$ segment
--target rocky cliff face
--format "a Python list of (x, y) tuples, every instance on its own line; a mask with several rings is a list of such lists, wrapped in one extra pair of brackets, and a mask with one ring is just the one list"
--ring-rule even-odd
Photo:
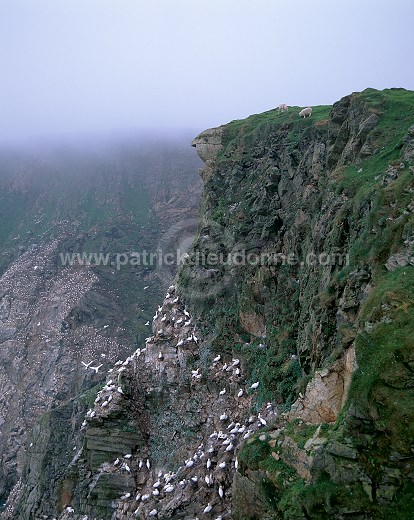
[[(193, 142), (207, 161), (202, 222), (190, 262), (180, 271), (179, 292), (198, 317), (201, 328), (212, 351), (240, 357), (249, 382), (260, 380), (257, 405), (270, 400), (280, 411), (290, 410), (285, 419), (274, 419), (268, 432), (255, 435), (244, 443), (238, 455), (239, 467), (233, 478), (232, 518), (386, 518), (390, 511), (397, 511), (401, 518), (409, 518), (413, 511), (412, 440), (409, 423), (413, 414), (410, 361), (414, 345), (412, 338), (413, 238), (412, 93), (401, 90), (378, 92), (369, 90), (346, 97), (331, 107), (316, 107), (310, 121), (299, 121), (296, 110), (287, 115), (271, 112), (229, 124), (221, 129), (221, 146), (217, 151), (216, 132), (207, 131)], [(215, 157), (206, 155), (205, 138), (214, 134)], [(251, 494), (264, 496), (260, 506), (251, 502)], [(215, 262), (219, 256), (235, 259), (232, 263)]]
[[(171, 224), (197, 217), (199, 192), (198, 162), (176, 143), (171, 146), (148, 144), (144, 152), (113, 151), (109, 154), (72, 150), (66, 154), (59, 150), (48, 155), (44, 149), (38, 156), (19, 156), (11, 162), (3, 150), (0, 154), (3, 169), (0, 176), (1, 251), (0, 264), (3, 271), (0, 280), (0, 384), (3, 390), (0, 402), (0, 497), (9, 498), (13, 505), (4, 513), (19, 518), (39, 518), (43, 515), (54, 515), (60, 495), (68, 493), (59, 480), (82, 446), (83, 433), (81, 427), (85, 414), (105, 380), (107, 370), (119, 359), (125, 359), (148, 334), (153, 310), (170, 282), (171, 274), (160, 273), (156, 265), (124, 265), (119, 270), (114, 262), (117, 254), (126, 255), (129, 251), (155, 250), (164, 232), (162, 222), (168, 220)], [(109, 262), (62, 261), (62, 255), (82, 253), (108, 255)], [(162, 192), (154, 186), (162, 182), (165, 191), (169, 191), (169, 200), (161, 200)], [(166, 155), (172, 161), (166, 166)], [(186, 193), (186, 205), (181, 204)]]
[(295, 107), (284, 113), (272, 111), (201, 133), (193, 143), (206, 163), (200, 227), (190, 253), (153, 320), (152, 334), (133, 355), (109, 369), (106, 383), (84, 419), (82, 446), (60, 480), (60, 492), (54, 506), (62, 518), (258, 519), (389, 518), (411, 518), (413, 511), (413, 389), (414, 315), (413, 122), (414, 94), (398, 88), (380, 92), (371, 89), (345, 97), (331, 107), (315, 107), (311, 118), (301, 120)]

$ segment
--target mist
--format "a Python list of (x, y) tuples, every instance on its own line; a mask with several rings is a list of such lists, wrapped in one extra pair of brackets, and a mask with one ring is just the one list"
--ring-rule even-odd
[(276, 107), (280, 103), (302, 106), (331, 103), (348, 93), (370, 87), (381, 89), (391, 87), (413, 88), (414, 72), (409, 63), (409, 54), (414, 46), (413, 18), (414, 6), (411, 0), (330, 1), (216, 0), (201, 3), (190, 0), (156, 0), (149, 2), (134, 0), (1, 0), (0, 5), (0, 60), (2, 75), (0, 86), (0, 142), (47, 137), (118, 133), (141, 129), (194, 129), (194, 132)]

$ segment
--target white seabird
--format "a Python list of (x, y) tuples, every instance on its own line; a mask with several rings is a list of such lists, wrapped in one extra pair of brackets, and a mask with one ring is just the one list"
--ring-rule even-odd
[(99, 366), (94, 367), (90, 366), (89, 368), (92, 370), (95, 370), (95, 373), (98, 373), (99, 369), (104, 365), (100, 364)]

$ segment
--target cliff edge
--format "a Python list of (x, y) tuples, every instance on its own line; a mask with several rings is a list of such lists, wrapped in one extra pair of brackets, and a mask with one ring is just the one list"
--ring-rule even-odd
[(369, 90), (348, 95), (332, 106), (314, 107), (311, 118), (301, 119), (295, 106), (284, 114), (274, 110), (204, 132), (192, 142), (206, 165), (202, 173), (204, 184), (199, 231), (188, 257), (154, 317), (151, 337), (132, 356), (112, 368), (85, 420), (83, 448), (69, 466), (61, 485), (60, 518), (91, 518), (230, 519), (361, 519), (412, 518), (414, 507), (413, 401), (414, 341), (414, 93), (403, 89)]

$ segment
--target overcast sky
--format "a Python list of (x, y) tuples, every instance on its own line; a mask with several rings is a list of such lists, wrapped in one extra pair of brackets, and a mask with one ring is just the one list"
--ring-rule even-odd
[(282, 102), (302, 106), (331, 103), (348, 93), (366, 88), (403, 87), (414, 90), (414, 69), (411, 62), (414, 45), (414, 0), (92, 0), (0, 0), (0, 140), (59, 133), (88, 132), (147, 127), (181, 127), (203, 129), (273, 108)]

